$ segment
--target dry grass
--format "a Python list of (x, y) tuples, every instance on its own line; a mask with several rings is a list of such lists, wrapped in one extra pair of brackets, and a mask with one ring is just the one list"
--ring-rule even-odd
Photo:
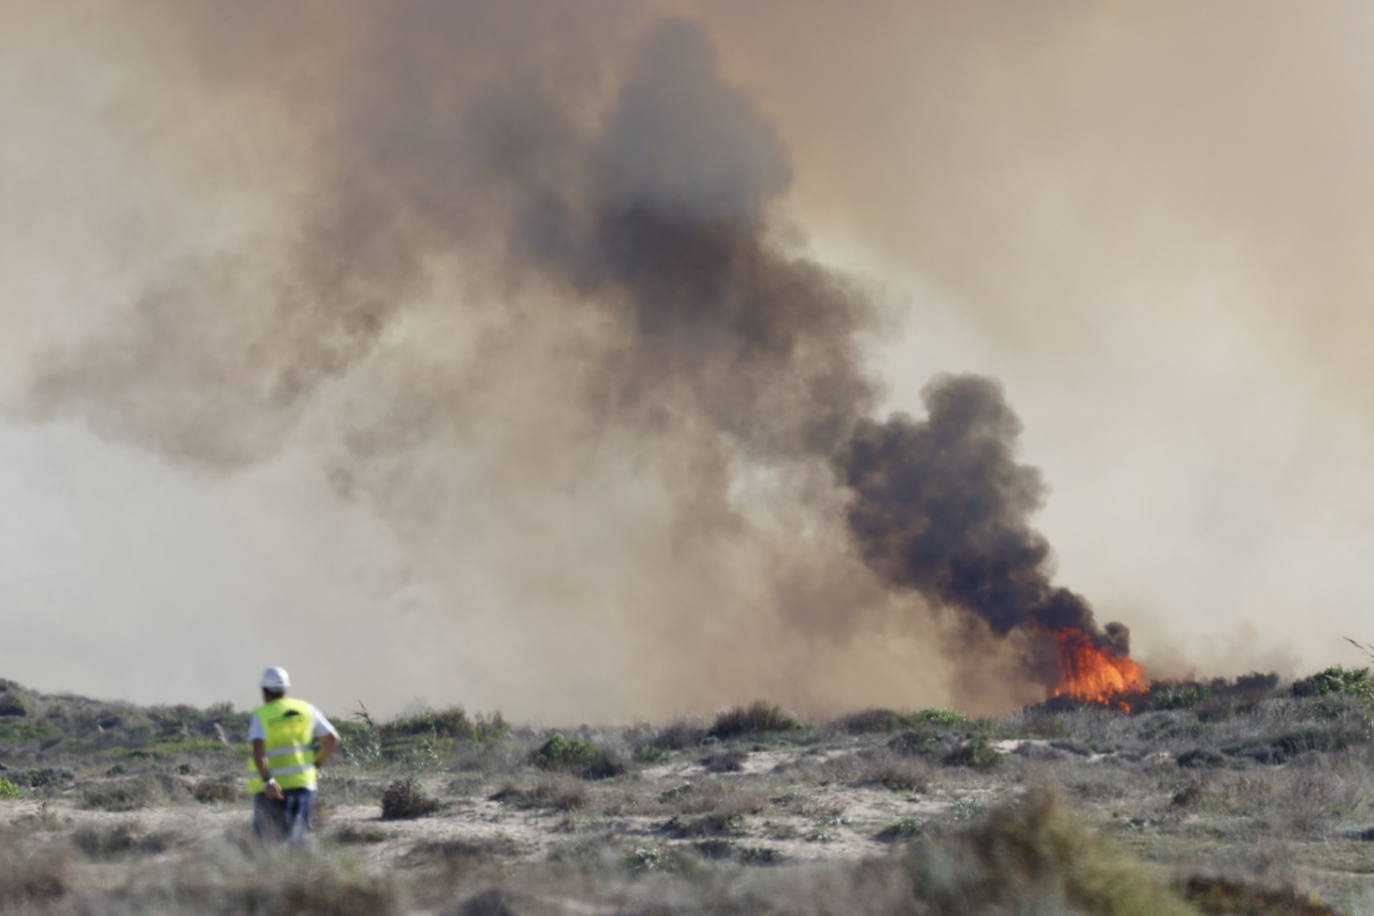
[(588, 786), (582, 781), (571, 776), (555, 775), (542, 778), (529, 786), (520, 786), (509, 783), (491, 797), (494, 800), (520, 808), (542, 809), (566, 812), (582, 808), (587, 804), (589, 796)]
[(876, 785), (897, 791), (920, 792), (929, 788), (935, 769), (927, 760), (903, 755), (886, 748), (865, 750), (828, 759), (811, 767), (813, 773), (823, 780), (835, 780), (858, 786)]

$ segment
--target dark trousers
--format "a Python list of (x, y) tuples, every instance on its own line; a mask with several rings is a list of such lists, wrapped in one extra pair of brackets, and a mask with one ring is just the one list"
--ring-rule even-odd
[(300, 788), (284, 790), (284, 799), (278, 801), (270, 799), (264, 793), (254, 794), (254, 807), (253, 828), (258, 838), (265, 841), (284, 841), (294, 844), (309, 843), (313, 838), (313, 812), (316, 792), (311, 789)]

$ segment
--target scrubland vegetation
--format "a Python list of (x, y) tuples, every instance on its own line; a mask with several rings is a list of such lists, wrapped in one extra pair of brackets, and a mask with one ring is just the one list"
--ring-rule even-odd
[(346, 742), (322, 781), (318, 847), (312, 851), (263, 850), (248, 837), (248, 801), (243, 792), (246, 715), (229, 707), (145, 707), (37, 693), (0, 681), (0, 910), (32, 913), (643, 914), (1374, 913), (1374, 687), (1363, 669), (1331, 669), (1287, 686), (1270, 677), (1160, 686), (1136, 700), (1134, 712), (1054, 702), (999, 719), (977, 720), (949, 710), (866, 709), (830, 722), (807, 722), (770, 703), (754, 702), (707, 719), (614, 728), (532, 728), (450, 707), (378, 723), (364, 708), (333, 716)]

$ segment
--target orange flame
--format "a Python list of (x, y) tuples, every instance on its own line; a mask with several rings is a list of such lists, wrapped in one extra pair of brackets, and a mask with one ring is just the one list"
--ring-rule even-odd
[(1147, 687), (1144, 668), (1128, 657), (1117, 654), (1077, 628), (1066, 627), (1052, 634), (1059, 644), (1061, 673), (1060, 683), (1053, 689), (1052, 696), (1063, 696), (1078, 700), (1116, 706), (1129, 713), (1131, 707), (1126, 698), (1145, 692)]

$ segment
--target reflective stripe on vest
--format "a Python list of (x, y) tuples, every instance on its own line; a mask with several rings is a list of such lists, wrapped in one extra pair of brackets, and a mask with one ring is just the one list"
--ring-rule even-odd
[[(316, 783), (316, 772), (313, 762), (313, 748), (311, 743), (313, 728), (313, 710), (308, 702), (290, 698), (279, 698), (259, 707), (253, 712), (263, 724), (266, 761), (269, 773), (283, 790), (314, 787)], [(250, 793), (260, 793), (266, 790), (251, 754), (247, 762), (249, 771), (248, 786)]]

